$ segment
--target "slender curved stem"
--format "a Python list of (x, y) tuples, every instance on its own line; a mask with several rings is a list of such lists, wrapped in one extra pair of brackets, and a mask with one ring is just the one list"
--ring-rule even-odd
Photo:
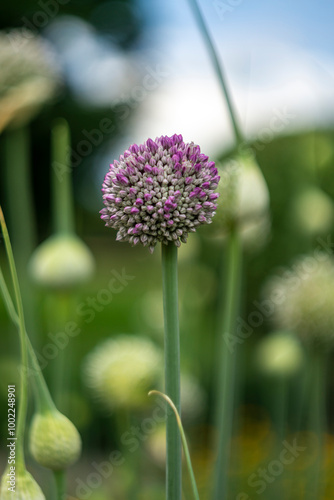
[(150, 396), (155, 394), (161, 396), (169, 404), (173, 411), (177, 422), (180, 434), (184, 452), (189, 473), (194, 496), (195, 500), (199, 500), (199, 495), (193, 470), (190, 455), (189, 450), (186, 439), (180, 416), (172, 400), (166, 395), (156, 390), (151, 390), (148, 395)]
[[(180, 351), (178, 309), (178, 285), (177, 262), (177, 247), (171, 242), (167, 245), (162, 244), (162, 268), (163, 290), (164, 320), (165, 342), (165, 392), (171, 398), (180, 413)], [(181, 442), (176, 420), (171, 414), (167, 418), (167, 452), (166, 475), (166, 496), (167, 500), (181, 500)]]
[(24, 453), (24, 444), (25, 428), (27, 409), (28, 395), (27, 372), (28, 367), (27, 348), (25, 330), (25, 324), (22, 300), (16, 268), (10, 240), (3, 213), (0, 206), (0, 223), (5, 244), (6, 251), (10, 268), (13, 284), (18, 313), (21, 351), (21, 361), (22, 365), (20, 383), (21, 395), (19, 405), (16, 432), (17, 444), (16, 451), (17, 463), (21, 466), (25, 464)]
[(243, 135), (240, 128), (234, 107), (227, 84), (222, 65), (218, 58), (217, 53), (205, 22), (196, 0), (188, 0), (191, 6), (200, 30), (202, 34), (210, 56), (224, 96), (227, 104), (237, 145), (240, 145), (243, 141)]
[(213, 500), (222, 500), (227, 498), (228, 482), (228, 468), (230, 453), (230, 443), (232, 434), (235, 380), (235, 374), (238, 340), (236, 336), (236, 322), (239, 305), (240, 295), (241, 264), (242, 258), (241, 242), (237, 230), (233, 229), (229, 237), (227, 263), (226, 261), (227, 276), (225, 296), (222, 299), (222, 304), (221, 308), (223, 315), (221, 320), (220, 339), (220, 345), (218, 355), (218, 376), (217, 395), (216, 424), (218, 429), (217, 458), (215, 472), (213, 496)]
[[(34, 377), (34, 384), (36, 399), (36, 403), (37, 407), (40, 412), (49, 411), (55, 411), (56, 408), (50, 394), (33, 348), (27, 333), (25, 332), (26, 336), (28, 352), (31, 368), (27, 370), (27, 374), (28, 378), (32, 374)], [(1, 268), (0, 269), (0, 290), (4, 299), (5, 304), (8, 313), (11, 319), (18, 329), (20, 328), (19, 318), (17, 314), (9, 292), (2, 273)]]

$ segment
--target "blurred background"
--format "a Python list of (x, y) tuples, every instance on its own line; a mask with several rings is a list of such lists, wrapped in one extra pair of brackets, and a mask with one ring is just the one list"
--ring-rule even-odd
[[(100, 500), (135, 498), (164, 498), (164, 439), (162, 423), (136, 437), (125, 434), (151, 416), (155, 403), (141, 399), (134, 405), (108, 403), (119, 390), (109, 386), (104, 393), (94, 375), (94, 348), (109, 339), (130, 338), (149, 340), (156, 361), (163, 350), (163, 327), (159, 247), (151, 256), (146, 248), (135, 248), (115, 242), (116, 232), (105, 227), (99, 216), (102, 205), (101, 186), (109, 165), (132, 143), (140, 144), (149, 137), (182, 133), (185, 141), (193, 141), (224, 169), (224, 162), (235, 148), (228, 112), (205, 48), (187, 1), (136, 1), (18, 0), (0, 4), (1, 43), (0, 200), (7, 220), (20, 273), (31, 336), (49, 386), (58, 399), (58, 407), (75, 422), (83, 438), (83, 458), (69, 472), (69, 491), (74, 498)], [(332, 26), (334, 6), (330, 1), (251, 1), (220, 0), (199, 3), (225, 69), (244, 135), (251, 145), (270, 192), (270, 212), (266, 225), (244, 244), (242, 303), (239, 325), (247, 324), (246, 335), (238, 344), (237, 395), (235, 402), (235, 427), (230, 475), (232, 498), (269, 498), (269, 480), (261, 494), (249, 482), (249, 476), (272, 457), (276, 433), (275, 383), (261, 373), (258, 349), (263, 339), (281, 327), (271, 313), (263, 312), (265, 283), (283, 267), (291, 267), (296, 257), (320, 250), (333, 253), (334, 189), (334, 36)], [(218, 328), (217, 313), (224, 275), (224, 235), (211, 235), (203, 228), (191, 236), (180, 252), (179, 276), (180, 288), (181, 357), (184, 380), (184, 420), (202, 498), (207, 498), (214, 458), (212, 451), (216, 368), (214, 363)], [(52, 186), (68, 172), (51, 141), (52, 131), (58, 118), (67, 120), (72, 141), (65, 154), (72, 162), (73, 195), (76, 233), (91, 250), (96, 267), (89, 280), (70, 293), (34, 284), (27, 268), (33, 249), (54, 233), (56, 216), (52, 201)], [(6, 433), (6, 385), (17, 382), (18, 343), (15, 331), (0, 300), (0, 407), (1, 429)], [(293, 405), (300, 392), (300, 381), (308, 365), (304, 360), (289, 379), (286, 420), (289, 433), (305, 432), (308, 412), (301, 403), (298, 412)], [(46, 56), (42, 77), (29, 88), (22, 62), (14, 63), (15, 56), (27, 61), (35, 49), (23, 55), (33, 37), (42, 37)], [(293, 498), (303, 498), (303, 483), (297, 474), (304, 474), (312, 460), (312, 452), (289, 468), (283, 479)], [(333, 379), (329, 362), (327, 412), (325, 469), (333, 466)], [(120, 450), (125, 464), (113, 466), (113, 473), (92, 475), (114, 450)], [(143, 375), (142, 389), (163, 388), (159, 360), (148, 374)], [(119, 389), (135, 364), (129, 357), (128, 370), (117, 367), (109, 375)], [(46, 493), (49, 489), (49, 474), (31, 461), (27, 462)], [(66, 349), (61, 348), (61, 335), (70, 320), (81, 332), (70, 338)], [(60, 390), (55, 382), (61, 370), (68, 378)], [(2, 244), (0, 258), (5, 275), (9, 276)], [(333, 485), (328, 480), (323, 498), (330, 498)], [(252, 324), (249, 319), (256, 310), (262, 319)], [(115, 278), (117, 287), (110, 289), (110, 278)], [(1, 451), (1, 465), (5, 466), (6, 455)], [(66, 302), (64, 316), (58, 313)]]

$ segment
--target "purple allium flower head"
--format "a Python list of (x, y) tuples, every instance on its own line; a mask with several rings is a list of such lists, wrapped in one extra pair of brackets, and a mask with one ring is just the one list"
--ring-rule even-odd
[(192, 143), (185, 143), (181, 135), (176, 134), (171, 137), (162, 136), (153, 140), (149, 139), (142, 145), (131, 145), (118, 160), (113, 163), (105, 177), (102, 190), (105, 207), (100, 213), (107, 226), (118, 230), (117, 241), (128, 241), (133, 245), (140, 243), (148, 247), (152, 253), (158, 241), (166, 244), (171, 240), (177, 247), (186, 242), (189, 231), (194, 233), (200, 224), (210, 224), (215, 213), (217, 193), (214, 193), (220, 178), (214, 163), (200, 151), (200, 147)]

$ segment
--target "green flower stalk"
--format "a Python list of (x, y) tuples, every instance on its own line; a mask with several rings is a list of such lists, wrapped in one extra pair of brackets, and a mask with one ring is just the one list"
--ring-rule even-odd
[[(64, 470), (78, 459), (81, 449), (81, 439), (74, 425), (63, 415), (57, 410), (50, 395), (35, 354), (25, 329), (24, 321), (20, 316), (23, 312), (22, 304), (17, 299), (19, 315), (17, 314), (1, 271), (0, 269), (0, 288), (10, 317), (19, 329), (21, 338), (24, 336), (24, 344), (27, 350), (25, 360), (21, 370), (21, 377), (24, 383), (23, 387), (26, 391), (27, 377), (33, 374), (37, 412), (34, 416), (30, 436), (30, 447), (33, 457), (43, 466), (48, 467), (56, 472), (57, 484), (65, 488)], [(22, 473), (22, 479), (21, 484), (26, 484), (33, 489), (33, 483), (25, 473), (22, 438), (20, 437), (24, 432), (24, 421), (22, 417), (22, 395), (17, 430), (17, 441), (20, 447), (17, 454), (18, 472)], [(0, 220), (12, 273), (15, 293), (20, 298), (19, 287), (15, 270), (14, 260), (7, 231), (2, 213), (0, 208)], [(59, 500), (63, 499), (64, 490), (58, 490)], [(24, 410), (26, 411), (26, 394), (23, 393)], [(30, 368), (28, 367), (27, 358), (29, 354)]]
[[(166, 392), (173, 401), (178, 412), (181, 412), (180, 389), (180, 348), (178, 310), (178, 285), (177, 262), (177, 247), (170, 243), (167, 245), (162, 245), (162, 268), (163, 290), (164, 319), (165, 341), (165, 388)], [(167, 452), (166, 469), (167, 467), (167, 488), (166, 493), (167, 499), (177, 498), (181, 498), (181, 441), (178, 432), (178, 428), (177, 421), (169, 416), (167, 420), (166, 434)]]
[(28, 365), (27, 346), (23, 308), (18, 279), (10, 241), (6, 225), (1, 207), (0, 208), (0, 223), (4, 240), (12, 277), (17, 307), (19, 315), (17, 316), (13, 305), (3, 279), (2, 273), (0, 268), (0, 280), (1, 290), (4, 294), (6, 303), (9, 307), (10, 313), (16, 315), (16, 322), (20, 333), (22, 365), (21, 368), (21, 394), (19, 406), (16, 434), (16, 453), (14, 490), (11, 484), (11, 478), (10, 474), (12, 470), (9, 464), (6, 468), (1, 480), (1, 500), (12, 499), (14, 492), (16, 500), (45, 500), (45, 496), (37, 483), (34, 479), (28, 472), (25, 467), (24, 448), (25, 424), (27, 409), (27, 401), (28, 397), (27, 390), (27, 377)]
[(3, 213), (0, 206), (0, 223), (5, 245), (11, 273), (14, 289), (17, 311), (18, 309), (18, 320), (20, 337), (21, 353), (21, 361), (22, 365), (21, 374), (20, 387), (21, 393), (19, 405), (16, 432), (16, 468), (17, 472), (23, 472), (25, 468), (24, 447), (25, 429), (28, 398), (28, 389), (27, 376), (28, 364), (27, 345), (25, 331), (25, 324), (23, 308), (18, 278), (15, 264), (11, 245)]
[[(181, 135), (176, 134), (171, 137), (163, 136), (148, 140), (142, 145), (133, 144), (113, 163), (105, 177), (102, 190), (105, 207), (101, 212), (101, 217), (107, 226), (117, 230), (117, 241), (127, 241), (134, 246), (141, 244), (153, 252), (157, 243), (162, 242), (162, 273), (165, 335), (165, 392), (173, 401), (179, 413), (180, 410), (180, 352), (178, 304), (177, 251), (179, 246), (187, 241), (188, 233), (195, 232), (199, 225), (211, 223), (217, 207), (214, 201), (220, 196), (215, 191), (219, 181), (218, 172), (213, 162), (201, 152), (198, 145), (185, 143)], [(167, 456), (166, 479), (167, 500), (181, 500), (181, 443), (175, 419), (168, 415), (167, 422)]]
[[(237, 351), (234, 343), (233, 352), (230, 351), (226, 336), (233, 339), (236, 327), (236, 320), (239, 308), (242, 259), (241, 240), (241, 229), (236, 219), (240, 219), (238, 211), (241, 207), (240, 203), (244, 189), (238, 189), (242, 184), (238, 177), (231, 175), (231, 183), (228, 190), (234, 204), (231, 215), (227, 210), (223, 218), (228, 224), (228, 233), (226, 267), (226, 280), (225, 299), (221, 298), (220, 310), (225, 311), (220, 320), (220, 336), (217, 348), (219, 353), (217, 362), (218, 372), (216, 422), (218, 428), (217, 459), (213, 489), (213, 500), (220, 500), (227, 497), (228, 491), (229, 442), (231, 441), (234, 404), (234, 383)], [(225, 100), (227, 105), (235, 137), (236, 149), (241, 152), (245, 143), (227, 84), (222, 65), (219, 60), (212, 40), (198, 4), (197, 0), (188, 0), (193, 11), (200, 31), (203, 37)], [(248, 175), (257, 171), (253, 164), (251, 168), (243, 169), (242, 172)], [(245, 157), (247, 167), (252, 162), (251, 158)], [(224, 207), (221, 211), (224, 215)]]

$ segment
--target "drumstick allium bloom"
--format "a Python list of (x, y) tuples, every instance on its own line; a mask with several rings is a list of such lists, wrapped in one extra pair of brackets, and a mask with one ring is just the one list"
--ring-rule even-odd
[(117, 241), (128, 241), (133, 245), (140, 243), (148, 247), (152, 253), (158, 241), (166, 244), (171, 241), (177, 246), (186, 241), (189, 232), (195, 232), (198, 225), (211, 223), (217, 207), (216, 200), (220, 195), (215, 192), (220, 178), (215, 163), (200, 151), (200, 147), (192, 143), (185, 143), (181, 135), (176, 134), (171, 137), (162, 136), (154, 140), (150, 139), (140, 145), (134, 144), (112, 164), (104, 180), (102, 191), (105, 207), (100, 213), (107, 226), (118, 230)]

